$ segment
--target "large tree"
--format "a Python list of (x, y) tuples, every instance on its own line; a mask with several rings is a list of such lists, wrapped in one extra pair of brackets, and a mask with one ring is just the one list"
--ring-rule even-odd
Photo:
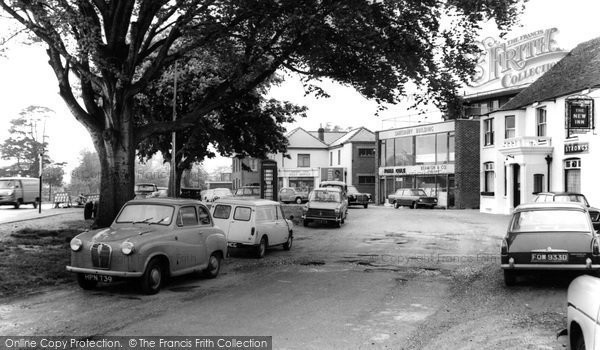
[[(473, 72), (475, 47), (474, 42), (481, 21), (493, 18), (502, 30), (512, 24), (521, 10), (520, 0), (493, 1), (441, 0), (174, 0), (0, 0), (0, 7), (46, 44), (49, 63), (57, 78), (60, 94), (77, 120), (85, 126), (91, 135), (101, 163), (101, 199), (98, 225), (108, 224), (125, 201), (132, 198), (135, 149), (139, 142), (158, 132), (196, 128), (203, 117), (240, 99), (282, 68), (299, 73), (309, 79), (328, 77), (346, 85), (352, 85), (363, 95), (381, 102), (395, 103), (405, 92), (404, 84), (411, 79), (443, 106), (443, 101), (454, 95), (457, 84)], [(174, 121), (151, 121), (136, 125), (133, 115), (134, 97), (159, 78), (165, 69), (190, 52), (200, 52), (219, 63), (218, 73), (208, 69), (204, 72), (204, 92), (187, 114)], [(74, 90), (80, 91), (81, 99), (76, 98)]]

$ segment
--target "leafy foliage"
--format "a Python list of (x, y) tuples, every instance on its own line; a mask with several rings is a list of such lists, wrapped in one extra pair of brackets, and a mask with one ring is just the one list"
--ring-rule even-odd
[(46, 167), (42, 170), (42, 178), (43, 182), (51, 186), (55, 187), (59, 187), (63, 185), (64, 172), (63, 165), (54, 164), (52, 166)]
[(97, 194), (100, 190), (100, 162), (97, 153), (89, 150), (82, 150), (80, 153), (80, 163), (71, 173), (71, 178), (69, 186), (69, 190), (72, 195), (79, 194)]

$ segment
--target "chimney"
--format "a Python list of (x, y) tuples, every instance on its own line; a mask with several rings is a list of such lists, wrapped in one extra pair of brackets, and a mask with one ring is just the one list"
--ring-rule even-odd
[(323, 141), (324, 143), (324, 134), (325, 130), (321, 127), (318, 130), (318, 136), (319, 140)]

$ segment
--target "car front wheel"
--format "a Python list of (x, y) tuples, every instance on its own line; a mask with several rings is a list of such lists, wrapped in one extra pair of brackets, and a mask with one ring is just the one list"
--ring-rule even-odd
[(287, 240), (283, 245), (283, 249), (287, 251), (291, 250), (291, 249), (293, 242), (293, 235), (290, 233)]
[(411, 208), (413, 209), (417, 209), (418, 207), (418, 206), (417, 202), (413, 202)]
[(149, 263), (145, 271), (140, 280), (140, 286), (142, 290), (145, 294), (154, 294), (158, 293), (160, 289), (163, 282), (164, 274), (164, 268), (161, 262), (157, 259), (152, 259)]
[(222, 258), (220, 253), (218, 252), (213, 252), (209, 258), (208, 264), (207, 268), (203, 271), (203, 275), (208, 278), (214, 278), (218, 276), (220, 270)]
[(264, 235), (256, 249), (256, 257), (260, 259), (265, 257), (268, 241), (266, 237)]
[(302, 199), (299, 197), (298, 198), (297, 197), (295, 201), (297, 204), (301, 204), (302, 203)]
[(399, 202), (395, 201), (397, 202), (394, 202), (394, 208), (397, 209), (401, 206), (400, 205)]

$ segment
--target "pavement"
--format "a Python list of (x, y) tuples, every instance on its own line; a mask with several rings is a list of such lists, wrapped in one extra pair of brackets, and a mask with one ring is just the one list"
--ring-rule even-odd
[(39, 212), (39, 208), (34, 208), (30, 205), (22, 205), (19, 209), (15, 209), (11, 206), (0, 206), (0, 224), (4, 224), (11, 223), (34, 220), (54, 216), (81, 211), (83, 216), (83, 207), (59, 208), (54, 208), (54, 203), (43, 203), (42, 206), (41, 213)]

